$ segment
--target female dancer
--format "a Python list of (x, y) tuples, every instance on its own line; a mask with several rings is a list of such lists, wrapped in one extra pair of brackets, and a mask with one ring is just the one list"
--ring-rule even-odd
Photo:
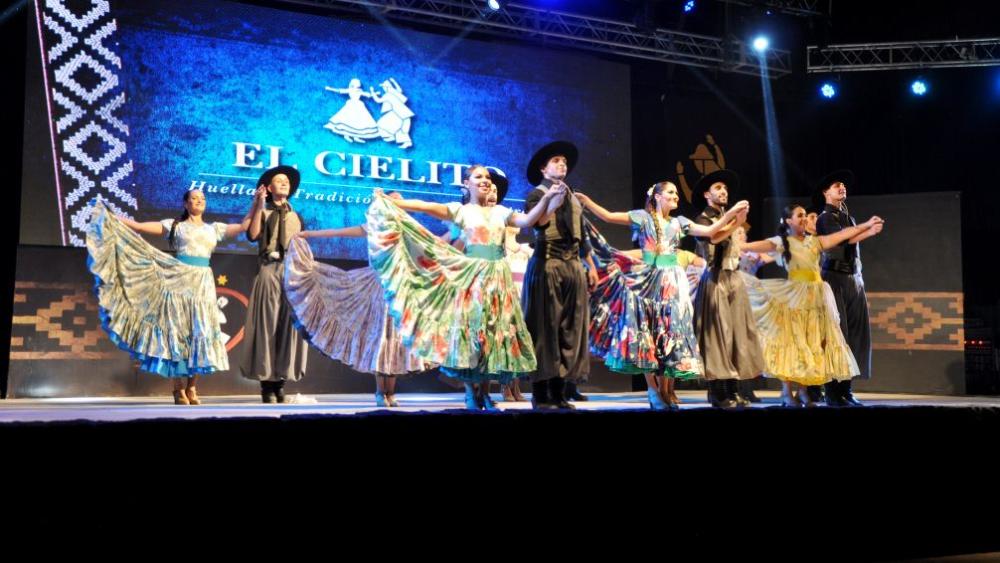
[[(444, 373), (465, 382), (467, 409), (496, 410), (488, 393), (490, 380), (498, 380), (503, 384), (536, 368), (531, 338), (524, 323), (510, 269), (503, 257), (504, 238), (507, 225), (530, 227), (551, 205), (563, 203), (564, 190), (553, 190), (544, 203), (525, 215), (495, 203), (502, 199), (485, 166), (474, 165), (466, 170), (463, 184), (470, 196), (470, 202), (444, 204), (415, 200), (390, 200), (376, 190), (376, 197), (369, 209), (367, 226), (371, 267), (380, 275), (390, 311), (408, 348), (424, 360), (439, 364)], [(439, 239), (406, 214), (404, 210), (421, 212), (456, 224), (462, 231), (464, 254)]]
[(655, 183), (648, 191), (645, 208), (626, 212), (610, 212), (579, 191), (576, 195), (585, 207), (605, 222), (632, 226), (634, 240), (642, 248), (642, 263), (637, 263), (609, 245), (592, 226), (590, 234), (600, 278), (598, 286), (591, 295), (591, 318), (590, 333), (591, 351), (603, 358), (610, 369), (628, 374), (643, 373), (646, 379), (650, 406), (656, 410), (675, 410), (679, 407), (670, 392), (668, 381), (672, 379), (690, 379), (699, 377), (702, 371), (697, 342), (693, 327), (693, 308), (688, 279), (678, 260), (679, 243), (685, 235), (712, 237), (724, 229), (732, 227), (731, 222), (748, 205), (741, 201), (725, 213), (724, 220), (709, 226), (698, 225), (683, 217), (670, 217), (679, 202), (677, 187), (670, 181)]
[(296, 325), (303, 329), (310, 343), (325, 355), (350, 366), (360, 372), (374, 374), (376, 385), (375, 404), (380, 407), (398, 407), (395, 390), (397, 376), (428, 369), (432, 367), (407, 351), (389, 316), (379, 276), (369, 267), (345, 270), (315, 260), (306, 238), (367, 237), (363, 225), (343, 228), (301, 232), (293, 238), (285, 264), (285, 291), (294, 314)]
[[(115, 217), (103, 202), (96, 202), (87, 234), (88, 266), (95, 277), (102, 324), (112, 341), (139, 361), (140, 369), (173, 379), (174, 403), (179, 405), (200, 404), (196, 388), (198, 376), (229, 369), (228, 357), (220, 326), (214, 279), (209, 259), (217, 243), (225, 238), (234, 238), (247, 229), (252, 215), (258, 208), (256, 203), (240, 224), (205, 223), (206, 198), (201, 190), (191, 190), (184, 193), (184, 210), (178, 218), (152, 222), (137, 222), (124, 217)], [(168, 255), (152, 246), (136, 233), (167, 237), (170, 247), (176, 250), (176, 257)]]
[(832, 380), (847, 380), (859, 373), (858, 366), (840, 331), (839, 318), (831, 289), (821, 278), (819, 260), (822, 251), (871, 229), (882, 230), (882, 220), (877, 216), (862, 224), (844, 229), (829, 235), (811, 236), (806, 233), (806, 212), (799, 204), (784, 207), (778, 236), (742, 245), (741, 250), (755, 252), (779, 252), (788, 272), (788, 279), (758, 279), (747, 275), (745, 279), (766, 362), (766, 373), (781, 380), (783, 405), (790, 407), (816, 406), (805, 392), (805, 386), (822, 384)]

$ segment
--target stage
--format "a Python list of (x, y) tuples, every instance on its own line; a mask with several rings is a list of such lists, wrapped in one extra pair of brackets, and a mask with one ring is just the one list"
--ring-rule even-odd
[[(203, 404), (196, 406), (174, 406), (171, 397), (91, 397), (35, 399), (11, 399), (0, 402), (0, 423), (75, 421), (108, 422), (171, 420), (254, 418), (270, 419), (291, 416), (345, 416), (383, 412), (414, 414), (444, 413), (453, 414), (521, 414), (532, 410), (528, 402), (499, 402), (499, 394), (493, 394), (500, 413), (476, 413), (464, 410), (463, 393), (398, 393), (399, 408), (376, 408), (372, 394), (289, 395), (286, 404), (262, 404), (257, 395), (202, 396)], [(868, 407), (938, 407), (979, 409), (1000, 407), (1000, 397), (947, 396), (877, 393), (860, 393), (856, 396)], [(579, 412), (614, 412), (649, 411), (646, 395), (641, 393), (587, 393), (591, 401), (575, 403)], [(683, 411), (709, 408), (704, 391), (678, 391)], [(750, 410), (771, 409), (794, 412), (780, 406), (779, 392), (774, 391), (757, 391), (763, 402), (751, 405)], [(667, 416), (675, 413), (654, 413)]]
[[(330, 533), (330, 512), (350, 518), (352, 531), (389, 518), (418, 537), (456, 529), (460, 517), (509, 522), (510, 534), (547, 514), (560, 519), (549, 528), (579, 537), (571, 551), (594, 542), (621, 549), (649, 517), (655, 519), (667, 553), (687, 561), (735, 557), (770, 560), (889, 560), (1000, 550), (993, 517), (979, 515), (997, 500), (994, 453), (1000, 430), (1000, 398), (860, 393), (865, 408), (780, 408), (777, 391), (757, 391), (765, 401), (746, 409), (727, 411), (707, 407), (704, 391), (681, 391), (681, 412), (649, 411), (644, 393), (593, 393), (572, 412), (534, 412), (528, 403), (499, 403), (501, 413), (466, 412), (460, 393), (399, 393), (400, 408), (376, 409), (372, 394), (308, 395), (294, 403), (263, 405), (255, 395), (204, 396), (201, 406), (174, 406), (170, 397), (16, 399), (0, 401), (0, 429), (14, 529), (32, 534), (55, 528), (80, 533), (148, 534), (201, 514), (210, 515), (211, 528), (243, 535), (247, 519), (286, 514), (317, 538)], [(731, 522), (718, 546), (714, 527), (720, 518)]]

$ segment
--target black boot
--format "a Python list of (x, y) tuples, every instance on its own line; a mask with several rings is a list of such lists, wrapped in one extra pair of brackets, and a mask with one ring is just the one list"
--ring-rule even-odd
[(267, 381), (260, 381), (261, 389), (261, 394), (262, 402), (266, 404), (272, 404), (277, 402), (274, 389), (273, 382)]
[(824, 384), (825, 399), (827, 405), (833, 407), (839, 407), (848, 406), (847, 402), (841, 395), (839, 381), (832, 381)]
[(548, 380), (549, 386), (549, 398), (551, 404), (562, 410), (574, 410), (576, 407), (567, 401), (565, 395), (565, 388), (566, 380), (560, 377), (556, 377)]
[(734, 401), (739, 408), (744, 408), (749, 406), (750, 402), (739, 394), (739, 387), (740, 381), (735, 379), (725, 380), (726, 386), (726, 395), (730, 400)]
[(712, 407), (727, 409), (737, 408), (738, 404), (735, 400), (729, 397), (727, 387), (727, 381), (731, 381), (735, 382), (735, 380), (709, 380), (709, 395), (710, 403)]
[(272, 386), (275, 397), (277, 403), (285, 403), (285, 396), (283, 388), (285, 383), (284, 379), (273, 383), (273, 386)]
[(555, 410), (558, 408), (550, 402), (548, 387), (548, 381), (536, 381), (532, 383), (532, 396), (531, 400), (532, 408), (536, 410)]
[(576, 381), (567, 380), (565, 386), (565, 395), (567, 400), (572, 401), (588, 401), (589, 398), (580, 393), (578, 389)]
[(738, 396), (748, 403), (760, 403), (761, 399), (755, 394), (754, 385), (755, 379), (751, 379), (747, 380), (740, 380), (738, 383)]
[(855, 398), (852, 392), (852, 380), (848, 379), (848, 380), (838, 382), (841, 397), (848, 406), (864, 406), (861, 402)]
[(812, 385), (806, 387), (806, 392), (808, 397), (811, 402), (819, 402), (823, 401), (823, 387), (820, 385)]

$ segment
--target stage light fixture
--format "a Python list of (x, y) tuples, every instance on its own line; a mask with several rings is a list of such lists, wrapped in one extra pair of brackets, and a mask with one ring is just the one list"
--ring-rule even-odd
[(762, 35), (757, 37), (753, 40), (752, 45), (753, 49), (759, 53), (766, 51), (769, 46), (769, 41), (767, 37)]
[(820, 93), (824, 98), (831, 99), (835, 97), (837, 93), (837, 91), (834, 85), (830, 83), (824, 83), (820, 89)]
[(925, 95), (928, 90), (928, 85), (923, 79), (919, 79), (914, 81), (911, 85), (911, 91), (914, 95), (921, 96)]
[(488, 3), (488, 7), (493, 11), (497, 11), (500, 10), (501, 6), (499, 0), (488, 0), (487, 5)]
[(683, 9), (684, 13), (690, 13), (694, 11), (696, 3), (695, 0), (687, 0), (687, 2), (683, 5)]

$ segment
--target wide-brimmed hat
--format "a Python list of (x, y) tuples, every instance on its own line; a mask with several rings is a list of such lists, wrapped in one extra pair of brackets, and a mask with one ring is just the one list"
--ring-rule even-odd
[(527, 177), (531, 185), (534, 186), (541, 184), (544, 177), (542, 173), (541, 169), (545, 167), (551, 158), (557, 156), (562, 156), (566, 157), (567, 175), (572, 171), (578, 161), (579, 153), (577, 147), (573, 144), (567, 141), (555, 141), (545, 145), (537, 151), (531, 159), (527, 169)]
[(817, 209), (821, 212), (825, 205), (825, 199), (824, 192), (834, 183), (840, 182), (851, 188), (855, 181), (855, 175), (850, 169), (839, 169), (825, 175), (817, 181), (815, 183), (813, 188), (812, 197), (813, 208)]
[(497, 189), (497, 202), (498, 206), (502, 202), (508, 191), (509, 187), (509, 182), (508, 178), (494, 171), (490, 173), (492, 181)]
[(274, 176), (278, 174), (284, 174), (288, 178), (290, 183), (289, 198), (296, 192), (300, 182), (300, 174), (298, 170), (290, 166), (281, 165), (267, 170), (260, 177), (255, 187), (262, 185), (269, 186)]
[(739, 177), (733, 170), (723, 169), (708, 174), (702, 177), (695, 185), (694, 190), (695, 194), (702, 194), (707, 191), (714, 183), (721, 183), (725, 184), (729, 195), (731, 195), (739, 189), (740, 181)]

